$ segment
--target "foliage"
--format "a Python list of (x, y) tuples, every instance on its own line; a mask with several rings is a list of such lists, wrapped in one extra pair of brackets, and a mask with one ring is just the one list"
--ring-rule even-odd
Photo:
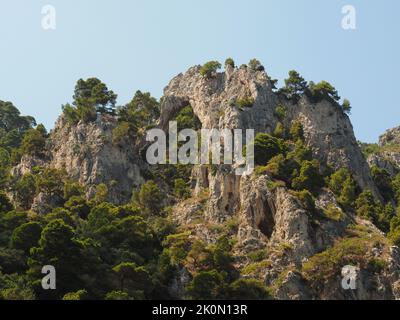
[(351, 113), (351, 109), (352, 109), (350, 101), (348, 99), (344, 99), (342, 104), (342, 108), (343, 110), (346, 114), (350, 114)]
[(174, 193), (178, 198), (182, 199), (186, 199), (190, 197), (190, 189), (189, 187), (183, 179), (176, 179), (174, 183)]
[[(116, 136), (120, 137), (119, 133), (124, 132), (122, 131), (128, 132), (130, 129), (134, 132), (138, 132), (142, 128), (146, 129), (154, 124), (158, 118), (160, 114), (160, 105), (158, 101), (147, 92), (141, 92), (139, 89), (129, 103), (122, 107), (118, 108), (117, 113), (121, 128), (117, 129)], [(129, 129), (127, 128), (127, 124), (129, 124)]]
[(200, 72), (201, 75), (207, 78), (211, 78), (217, 71), (217, 70), (221, 68), (221, 64), (217, 61), (210, 61), (206, 63), (201, 67)]
[(225, 61), (225, 67), (228, 66), (232, 66), (230, 67), (235, 68), (235, 64), (233, 59), (231, 58), (227, 58)]
[(311, 95), (312, 98), (316, 101), (320, 101), (325, 98), (329, 99), (337, 103), (340, 99), (340, 95), (339, 97), (337, 90), (328, 82), (326, 81), (322, 81), (316, 84), (312, 82), (309, 83), (309, 91)]
[(265, 69), (264, 67), (259, 60), (255, 59), (251, 59), (248, 64), (250, 69), (254, 71), (264, 71)]
[(246, 108), (250, 108), (254, 105), (255, 101), (252, 97), (244, 97), (239, 99), (237, 99), (235, 104), (241, 109)]
[(300, 75), (297, 71), (293, 70), (292, 70), (288, 72), (290, 73), (288, 78), (284, 80), (285, 84), (286, 85), (282, 88), (281, 88), (279, 92), (285, 94), (288, 98), (297, 100), (305, 91), (307, 87), (307, 82)]
[(65, 116), (68, 122), (72, 124), (76, 123), (80, 120), (86, 122), (90, 122), (96, 120), (98, 114), (108, 114), (115, 115), (115, 107), (117, 96), (113, 91), (108, 89), (106, 85), (97, 78), (89, 78), (86, 80), (80, 79), (76, 82), (73, 98), (73, 103), (64, 105), (63, 110)]
[(158, 186), (151, 179), (144, 184), (142, 186), (139, 192), (138, 197), (139, 203), (146, 208), (148, 208), (151, 213), (154, 214), (159, 214), (162, 207), (163, 197), (161, 192)]
[(323, 177), (319, 174), (319, 164), (316, 160), (310, 161), (307, 160), (302, 163), (299, 175), (293, 179), (292, 183), (292, 187), (296, 190), (303, 190), (305, 189), (314, 192), (318, 192), (320, 188), (324, 185)]
[(268, 134), (264, 133), (258, 133), (255, 138), (254, 143), (254, 149), (255, 165), (263, 165), (267, 164), (270, 159), (284, 151), (284, 145), (283, 141)]

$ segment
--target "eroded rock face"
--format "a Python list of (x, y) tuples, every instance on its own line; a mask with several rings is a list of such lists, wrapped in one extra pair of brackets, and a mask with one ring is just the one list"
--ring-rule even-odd
[(63, 117), (59, 119), (51, 136), (51, 140), (49, 148), (51, 156), (50, 166), (59, 169), (65, 169), (69, 177), (78, 181), (87, 187), (89, 197), (93, 195), (95, 191), (95, 185), (102, 183), (106, 183), (109, 189), (109, 193), (110, 201), (118, 204), (128, 201), (130, 198), (132, 189), (141, 185), (144, 181), (141, 175), (140, 166), (143, 165), (138, 152), (135, 139), (127, 139), (120, 143), (114, 143), (112, 140), (112, 130), (116, 127), (117, 123), (116, 119), (110, 116), (106, 117), (98, 117), (97, 122), (89, 123), (85, 123), (81, 122), (75, 126), (68, 125)]
[[(391, 282), (386, 274), (378, 278), (385, 283), (379, 290), (373, 290), (364, 275), (359, 285), (360, 292), (355, 295), (340, 290), (340, 277), (331, 280), (331, 284), (318, 291), (313, 289), (297, 270), (301, 270), (302, 264), (314, 255), (334, 245), (335, 241), (344, 236), (349, 225), (355, 223), (353, 215), (342, 211), (331, 192), (325, 190), (317, 197), (316, 209), (322, 217), (329, 206), (341, 212), (342, 217), (337, 220), (325, 218), (315, 221), (312, 215), (291, 191), (283, 187), (271, 187), (271, 180), (267, 175), (236, 176), (230, 166), (220, 166), (216, 172), (211, 172), (207, 166), (196, 166), (193, 171), (193, 178), (196, 182), (194, 193), (199, 194), (206, 188), (210, 194), (201, 206), (190, 203), (181, 203), (174, 208), (174, 216), (181, 225), (195, 221), (199, 214), (210, 223), (222, 224), (232, 217), (237, 218), (238, 222), (236, 254), (239, 266), (243, 266), (246, 254), (260, 250), (269, 250), (269, 260), (257, 275), (263, 277), (268, 285), (276, 287), (276, 298), (281, 299), (337, 299), (344, 298), (355, 299), (373, 297), (392, 297), (390, 286)], [(354, 135), (353, 128), (349, 119), (338, 106), (326, 100), (313, 104), (305, 95), (296, 103), (290, 101), (274, 92), (266, 73), (245, 68), (235, 69), (228, 67), (225, 73), (219, 73), (209, 80), (202, 77), (197, 66), (174, 78), (165, 89), (160, 122), (160, 126), (166, 130), (169, 120), (183, 107), (190, 104), (202, 124), (203, 128), (253, 129), (257, 132), (272, 133), (278, 121), (274, 111), (279, 103), (286, 107), (286, 116), (283, 124), (288, 130), (294, 121), (299, 121), (303, 126), (306, 143), (323, 166), (328, 165), (335, 169), (346, 167), (352, 172), (360, 187), (370, 189), (379, 197), (379, 193), (371, 178), (368, 165), (362, 154)], [(216, 241), (214, 235), (200, 223), (192, 229), (196, 236), (208, 242)], [(239, 108), (235, 102), (247, 96), (254, 100), (254, 106), (247, 108)]]
[(400, 143), (400, 127), (396, 127), (388, 130), (379, 138), (379, 146), (384, 147), (382, 146), (391, 145), (399, 145)]
[[(299, 199), (293, 192), (282, 186), (273, 185), (271, 178), (267, 175), (237, 176), (232, 166), (220, 166), (214, 170), (208, 165), (199, 165), (192, 168), (193, 198), (177, 203), (172, 210), (172, 216), (180, 226), (190, 226), (192, 235), (208, 243), (214, 243), (221, 233), (211, 229), (209, 225), (223, 225), (232, 219), (237, 219), (237, 229), (230, 234), (238, 240), (234, 250), (237, 267), (242, 267), (249, 264), (247, 257), (249, 253), (260, 250), (267, 250), (268, 256), (265, 265), (258, 272), (257, 276), (275, 289), (276, 299), (350, 299), (386, 297), (399, 299), (399, 249), (393, 248), (390, 258), (384, 257), (389, 264), (384, 273), (376, 276), (361, 270), (358, 294), (340, 290), (340, 275), (330, 279), (322, 287), (314, 288), (299, 272), (306, 261), (316, 254), (324, 251), (345, 235), (346, 229), (350, 224), (360, 224), (351, 213), (342, 212), (332, 192), (324, 189), (317, 198), (315, 211), (319, 219)], [(306, 142), (323, 166), (329, 165), (336, 169), (346, 167), (350, 169), (361, 188), (368, 188), (379, 194), (370, 176), (368, 166), (355, 139), (352, 126), (349, 119), (339, 107), (325, 100), (313, 105), (305, 96), (295, 104), (274, 92), (266, 73), (245, 68), (234, 69), (228, 66), (226, 72), (209, 79), (202, 77), (197, 66), (174, 78), (165, 89), (159, 126), (167, 130), (169, 120), (182, 108), (190, 103), (203, 128), (236, 129), (253, 129), (257, 132), (272, 133), (278, 121), (274, 111), (280, 102), (287, 110), (284, 125), (287, 130), (295, 120), (303, 125)], [(29, 171), (35, 166), (47, 166), (65, 170), (70, 178), (77, 180), (87, 187), (88, 198), (93, 195), (97, 184), (106, 183), (110, 192), (110, 201), (119, 204), (129, 201), (132, 189), (140, 186), (145, 181), (141, 173), (146, 166), (139, 154), (139, 136), (117, 143), (113, 142), (112, 133), (118, 122), (114, 117), (100, 117), (93, 123), (70, 125), (60, 116), (48, 144), (48, 159), (44, 160), (25, 157), (13, 173), (20, 176)], [(184, 287), (191, 275), (183, 268), (171, 287), (172, 294), (177, 298), (182, 298)], [(35, 199), (33, 209), (44, 214), (52, 200), (42, 194)], [(336, 220), (324, 217), (324, 210), (332, 207), (341, 213), (340, 219)], [(244, 98), (250, 98), (255, 101), (252, 107), (238, 108), (236, 101)], [(377, 281), (382, 285), (376, 289), (369, 281)], [(386, 138), (382, 141), (392, 141), (394, 138)]]
[[(181, 108), (189, 104), (193, 107), (194, 112), (200, 120), (203, 128), (230, 129), (254, 129), (256, 133), (261, 132), (272, 133), (278, 121), (274, 111), (280, 102), (286, 107), (287, 113), (283, 124), (288, 130), (294, 121), (299, 121), (303, 126), (306, 142), (323, 165), (329, 165), (336, 169), (346, 166), (352, 172), (360, 187), (370, 189), (379, 196), (378, 192), (370, 176), (369, 169), (355, 138), (352, 125), (347, 115), (343, 113), (340, 107), (326, 100), (313, 104), (305, 96), (296, 103), (290, 101), (274, 92), (266, 72), (260, 71), (254, 71), (244, 67), (237, 69), (228, 67), (225, 73), (219, 73), (209, 80), (199, 74), (200, 65), (189, 69), (185, 74), (181, 74), (174, 78), (165, 89), (160, 122), (160, 126), (166, 129), (169, 121)], [(252, 107), (239, 108), (234, 102), (244, 98), (250, 98), (255, 101)]]

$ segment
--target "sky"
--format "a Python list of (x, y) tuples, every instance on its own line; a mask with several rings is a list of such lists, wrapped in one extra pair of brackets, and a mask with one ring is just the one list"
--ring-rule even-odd
[[(125, 104), (132, 98), (136, 90), (148, 91), (158, 99), (162, 95), (163, 89), (174, 76), (194, 65), (213, 60), (224, 62), (227, 57), (232, 57), (238, 65), (246, 63), (252, 58), (258, 58), (264, 65), (269, 76), (279, 79), (280, 86), (289, 70), (296, 69), (308, 81), (327, 80), (335, 86), (341, 96), (350, 100), (353, 108), (351, 118), (357, 139), (366, 142), (375, 142), (385, 130), (400, 125), (400, 106), (398, 82), (400, 71), (400, 1), (395, 0), (214, 0), (51, 0), (0, 0), (0, 100), (13, 102), (22, 112), (33, 116), (48, 128), (52, 128), (61, 111), (61, 105), (71, 101), (76, 80), (96, 76), (118, 95), (118, 104)], [(356, 12), (356, 29), (342, 29), (342, 7), (351, 4)], [(57, 28), (48, 30), (42, 28), (42, 8), (46, 5), (54, 6)]]

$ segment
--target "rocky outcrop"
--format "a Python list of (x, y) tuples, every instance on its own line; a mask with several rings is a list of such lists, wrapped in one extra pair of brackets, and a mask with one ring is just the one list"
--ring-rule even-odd
[(81, 122), (76, 125), (69, 125), (66, 121), (62, 115), (56, 124), (54, 131), (51, 134), (50, 142), (48, 147), (50, 151), (50, 166), (59, 169), (65, 170), (70, 178), (78, 181), (87, 187), (88, 198), (95, 193), (95, 186), (101, 183), (106, 183), (109, 190), (109, 201), (116, 203), (122, 203), (128, 201), (131, 196), (132, 189), (140, 186), (145, 181), (141, 175), (141, 168), (144, 164), (140, 158), (136, 143), (138, 139), (131, 137), (126, 137), (126, 140), (119, 143), (113, 142), (113, 129), (117, 126), (117, 121), (114, 117), (108, 116), (99, 116), (96, 122), (88, 123)]
[[(246, 129), (254, 129), (256, 133), (261, 132), (272, 133), (278, 121), (275, 110), (279, 102), (286, 107), (287, 113), (284, 123), (285, 127), (289, 129), (294, 120), (300, 121), (303, 126), (306, 142), (323, 165), (329, 165), (336, 169), (346, 167), (350, 169), (361, 188), (368, 188), (380, 196), (370, 176), (368, 166), (356, 141), (351, 123), (347, 115), (343, 113), (340, 107), (327, 100), (317, 103), (313, 103), (305, 96), (295, 103), (286, 99), (274, 92), (268, 76), (264, 71), (254, 71), (249, 68), (243, 67), (236, 69), (228, 66), (225, 73), (219, 73), (210, 79), (203, 77), (200, 73), (200, 66), (189, 68), (185, 74), (181, 74), (174, 78), (165, 89), (160, 122), (160, 126), (166, 130), (169, 121), (181, 108), (189, 104), (193, 107), (194, 112), (200, 120), (203, 128)], [(239, 108), (235, 102), (245, 98), (249, 98), (255, 102), (252, 107)]]
[(384, 147), (382, 146), (393, 145), (399, 145), (400, 143), (400, 127), (396, 127), (388, 130), (382, 135), (379, 138), (379, 146)]

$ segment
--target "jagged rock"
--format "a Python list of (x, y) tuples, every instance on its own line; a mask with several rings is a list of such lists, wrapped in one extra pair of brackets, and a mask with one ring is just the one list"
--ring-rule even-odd
[(109, 189), (109, 200), (117, 204), (125, 202), (130, 199), (132, 189), (141, 185), (145, 181), (141, 175), (141, 166), (143, 163), (140, 158), (134, 139), (128, 139), (122, 143), (117, 144), (112, 142), (112, 132), (117, 124), (116, 118), (110, 116), (106, 117), (98, 117), (97, 122), (87, 123), (80, 122), (76, 125), (69, 125), (62, 115), (57, 123), (54, 130), (51, 134), (50, 151), (51, 157), (50, 166), (59, 169), (64, 169), (70, 178), (75, 179), (87, 187), (88, 198), (95, 193), (95, 185), (106, 182)]
[(19, 179), (24, 175), (28, 173), (32, 173), (33, 168), (36, 167), (41, 167), (46, 165), (46, 160), (36, 157), (28, 155), (24, 155), (21, 159), (20, 163), (16, 166), (11, 169), (11, 174), (15, 179)]
[[(296, 104), (280, 96), (274, 92), (268, 77), (264, 71), (254, 71), (249, 68), (229, 69), (224, 73), (219, 73), (211, 79), (205, 78), (199, 74), (200, 66), (190, 68), (185, 74), (180, 74), (172, 80), (165, 89), (160, 120), (160, 127), (167, 129), (169, 120), (183, 107), (190, 104), (202, 124), (202, 128), (253, 129), (257, 132), (263, 132), (272, 133), (278, 121), (274, 112), (279, 102), (288, 109), (284, 124), (287, 130), (295, 119), (300, 121), (304, 129), (306, 142), (323, 165), (330, 165), (334, 168), (348, 167), (361, 187), (371, 189), (378, 197), (379, 194), (370, 176), (369, 169), (355, 138), (352, 125), (347, 115), (339, 107), (326, 99), (314, 105), (305, 95)], [(235, 105), (236, 100), (250, 97), (254, 102), (252, 107), (242, 109)]]
[(367, 160), (368, 164), (371, 168), (374, 166), (385, 170), (392, 176), (396, 175), (400, 170), (400, 153), (393, 152), (389, 152), (383, 151), (385, 152), (382, 152), (370, 155)]
[(289, 271), (284, 278), (278, 288), (275, 294), (275, 298), (282, 300), (310, 300), (311, 296), (307, 285), (304, 280), (298, 272)]
[(382, 135), (380, 136), (379, 141), (379, 146), (381, 147), (389, 145), (399, 145), (400, 143), (400, 127), (396, 127), (388, 130)]

